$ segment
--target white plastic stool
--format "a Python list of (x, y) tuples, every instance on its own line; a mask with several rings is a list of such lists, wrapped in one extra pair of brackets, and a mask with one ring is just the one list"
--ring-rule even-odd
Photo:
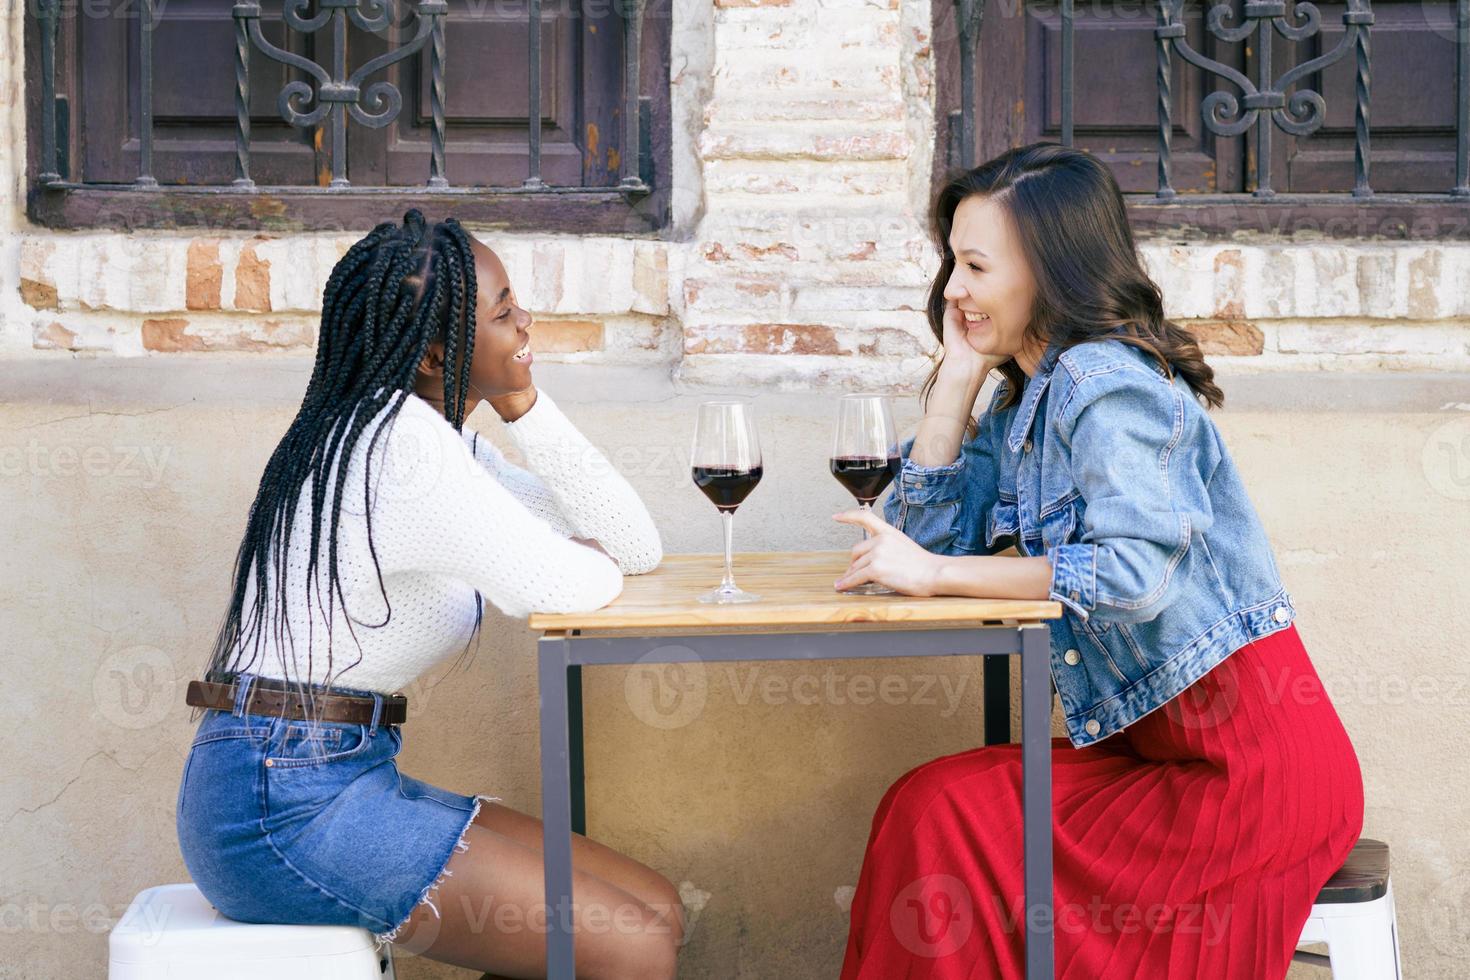
[(1297, 950), (1294, 960), (1330, 967), (1333, 980), (1402, 980), (1393, 892), (1389, 872), (1389, 850), (1386, 843), (1369, 839), (1360, 839), (1343, 866), (1327, 883), (1320, 892), (1302, 932), (1299, 944), (1326, 943), (1329, 955)]
[(376, 954), (371, 932), (357, 927), (248, 924), (229, 919), (215, 909), (191, 882), (151, 887), (139, 893), (109, 936), (109, 980), (283, 980), (395, 980), (390, 946)]

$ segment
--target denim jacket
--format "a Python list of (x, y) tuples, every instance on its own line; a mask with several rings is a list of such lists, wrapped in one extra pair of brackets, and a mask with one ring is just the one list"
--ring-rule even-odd
[(1181, 377), (1171, 382), (1148, 353), (1112, 339), (1047, 350), (1016, 405), (996, 411), (1008, 383), (1003, 380), (956, 461), (944, 466), (919, 466), (909, 458), (913, 439), (902, 444), (903, 468), (884, 509), (887, 520), (929, 551), (949, 555), (988, 555), (1013, 546), (1024, 556), (1046, 556), (1054, 569), (1048, 596), (1063, 605), (1063, 618), (1050, 622), (1050, 668), (1071, 743), (1078, 748), (1104, 738), (1166, 703), (1241, 646), (1285, 627), (1296, 617), (1292, 599), (1283, 586), (1267, 537), (1213, 421)]

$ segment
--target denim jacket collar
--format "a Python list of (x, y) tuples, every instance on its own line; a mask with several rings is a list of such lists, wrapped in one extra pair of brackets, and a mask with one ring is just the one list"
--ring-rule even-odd
[(1051, 378), (1057, 360), (1062, 350), (1057, 344), (1049, 344), (1038, 365), (1036, 372), (1029, 380), (1024, 389), (1016, 415), (1008, 432), (1007, 443), (1010, 450), (1015, 453), (1021, 448), (1031, 430), (1040, 400)]

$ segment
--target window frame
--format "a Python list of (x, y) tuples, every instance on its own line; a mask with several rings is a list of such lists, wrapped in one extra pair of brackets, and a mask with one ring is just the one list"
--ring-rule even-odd
[[(41, 23), (32, 3), (25, 18), (26, 212), (36, 225), (59, 230), (209, 229), (284, 233), (363, 230), (415, 206), (434, 218), (452, 215), (463, 222), (522, 232), (615, 234), (656, 237), (670, 229), (672, 188), (671, 113), (671, 0), (646, 0), (640, 48), (641, 176), (651, 191), (631, 194), (614, 187), (552, 187), (542, 190), (455, 186), (452, 166), (449, 188), (431, 188), (424, 184), (397, 186), (354, 186), (335, 190), (324, 186), (262, 185), (243, 190), (232, 186), (163, 184), (144, 188), (131, 183), (82, 183), (65, 178), (59, 183), (41, 183), (42, 123)], [(76, 17), (62, 16), (57, 30), (55, 72), (57, 101), (83, 98)], [(74, 132), (75, 109), (57, 112), (57, 146), (64, 168), (75, 169), (76, 151), (85, 135)], [(447, 129), (446, 144), (453, 146), (454, 128)]]
[[(1366, 240), (1470, 240), (1470, 197), (1451, 193), (1449, 180), (1445, 192), (1383, 193), (1360, 198), (1349, 191), (1310, 193), (1277, 192), (1272, 197), (1257, 197), (1249, 190), (1215, 193), (1181, 192), (1169, 199), (1150, 192), (1124, 192), (1123, 197), (1132, 228), (1139, 237), (1182, 239), (1248, 237), (1293, 237)], [(1017, 117), (1015, 105), (1045, 105), (1045, 93), (1032, 90), (1024, 69), (1016, 67), (1026, 54), (998, 41), (996, 19), (1007, 15), (1007, 6), (986, 11), (981, 24), (975, 58), (975, 159), (977, 163), (1035, 139), (1061, 141), (1060, 131), (1044, 123), (1039, 126), (1029, 114)], [(955, 0), (937, 0), (932, 9), (935, 69), (935, 151), (930, 183), (935, 191), (959, 160), (961, 86), (957, 8)], [(1180, 138), (1196, 139), (1197, 146), (1186, 146), (1185, 154), (1209, 144), (1224, 178), (1232, 184), (1252, 179), (1246, 152), (1253, 149), (1254, 129), (1239, 137), (1226, 138), (1200, 131), (1198, 101), (1173, 112), (1173, 151), (1179, 164)], [(1099, 141), (1081, 137), (1073, 141), (1081, 149), (1106, 152), (1105, 146), (1088, 146)], [(986, 90), (985, 75), (999, 70), (1006, 77)], [(1276, 129), (1274, 143), (1278, 152), (1286, 142), (1286, 134)], [(1156, 170), (1157, 142), (1147, 164), (1150, 177)], [(1140, 93), (1153, 106), (1157, 101), (1156, 89)], [(1006, 24), (1010, 34), (1025, 30), (1024, 24)], [(1175, 55), (1172, 66), (1177, 80), (1181, 59)], [(1153, 44), (1145, 52), (1151, 66), (1155, 59)], [(1022, 11), (1026, 0), (1016, 0), (1015, 8)], [(1286, 69), (1278, 59), (1277, 76)]]

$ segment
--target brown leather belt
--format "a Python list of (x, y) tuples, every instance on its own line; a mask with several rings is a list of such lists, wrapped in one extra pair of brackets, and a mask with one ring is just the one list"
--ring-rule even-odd
[[(299, 720), (306, 719), (305, 702), (294, 688), (279, 680), (256, 678), (252, 683), (244, 713), (268, 715)], [(318, 687), (313, 687), (313, 715), (323, 721), (371, 724), (375, 700), (370, 696), (328, 692)], [(234, 680), (226, 683), (195, 680), (189, 682), (186, 693), (186, 703), (192, 706), (233, 711), (237, 695), (237, 685)], [(382, 695), (382, 708), (378, 718), (378, 725), (400, 725), (407, 719), (407, 700), (404, 695)]]

